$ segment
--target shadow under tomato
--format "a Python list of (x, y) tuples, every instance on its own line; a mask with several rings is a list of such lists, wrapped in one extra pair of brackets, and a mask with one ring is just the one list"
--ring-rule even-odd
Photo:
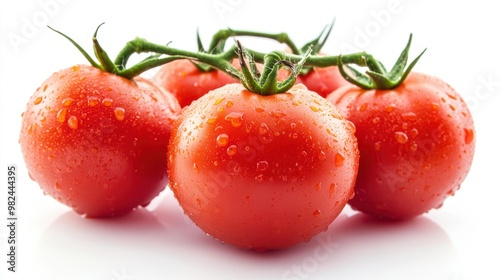
[(113, 275), (120, 274), (124, 268), (131, 274), (141, 270), (143, 265), (148, 266), (148, 258), (168, 252), (168, 241), (166, 237), (168, 230), (161, 225), (153, 214), (144, 208), (140, 208), (128, 214), (117, 218), (101, 219), (91, 219), (83, 218), (72, 211), (65, 213), (55, 220), (46, 230), (39, 239), (35, 254), (39, 279), (116, 279)]
[(337, 279), (447, 279), (456, 272), (456, 251), (446, 232), (430, 219), (424, 216), (405, 222), (382, 222), (361, 214), (349, 216), (344, 211), (326, 231), (307, 242), (288, 249), (261, 253), (243, 250), (221, 243), (206, 235), (187, 218), (172, 195), (168, 193), (159, 203), (146, 209), (139, 209), (121, 218), (100, 220), (84, 219), (72, 212), (64, 214), (48, 227), (40, 239), (36, 251), (40, 279), (101, 279), (105, 280), (130, 279)]

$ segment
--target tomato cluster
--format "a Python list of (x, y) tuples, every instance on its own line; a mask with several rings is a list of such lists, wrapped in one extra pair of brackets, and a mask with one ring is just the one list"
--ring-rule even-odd
[[(319, 49), (296, 54), (268, 54), (256, 64), (253, 60), (259, 53), (250, 54), (239, 45), (226, 53), (191, 53), (149, 43), (125, 49), (113, 63), (93, 38), (99, 64), (89, 59), (91, 66), (77, 65), (54, 73), (36, 91), (29, 101), (23, 116), (19, 142), (30, 176), (48, 194), (86, 217), (109, 217), (122, 215), (140, 206), (145, 206), (168, 185), (186, 214), (206, 233), (223, 242), (256, 251), (285, 248), (308, 240), (327, 229), (347, 204), (364, 213), (383, 219), (409, 219), (439, 206), (460, 187), (472, 163), (475, 143), (475, 133), (471, 114), (461, 96), (441, 79), (424, 74), (410, 71), (416, 61), (405, 70), (407, 47), (400, 58), (399, 65), (390, 72), (364, 53), (346, 60), (369, 64), (372, 83), (338, 57), (317, 54)], [(135, 52), (148, 52), (147, 46), (168, 53), (168, 57), (152, 56), (143, 63), (144, 70), (164, 64), (151, 81), (124, 67), (129, 56)], [(322, 59), (329, 67), (314, 66)], [(308, 71), (299, 72), (308, 63)], [(345, 67), (351, 70), (355, 77), (346, 72)]]

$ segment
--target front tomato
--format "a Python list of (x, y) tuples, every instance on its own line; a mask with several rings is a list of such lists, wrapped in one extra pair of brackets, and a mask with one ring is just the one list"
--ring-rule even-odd
[(31, 98), (23, 115), (20, 137), (20, 143), (25, 162), (31, 178), (37, 182), (46, 194), (69, 206), (86, 217), (106, 217), (124, 214), (140, 205), (146, 205), (166, 187), (167, 180), (165, 155), (173, 122), (180, 112), (180, 107), (175, 98), (141, 77), (130, 80), (105, 72), (93, 67), (81, 65), (59, 71), (47, 79)]
[(318, 95), (301, 86), (295, 86), (286, 93), (263, 96), (248, 91), (238, 84), (231, 84), (211, 92), (196, 101), (183, 112), (173, 130), (168, 153), (170, 186), (186, 214), (204, 231), (220, 241), (246, 249), (263, 250), (284, 248), (310, 239), (320, 232), (325, 230), (341, 211), (352, 194), (358, 165), (358, 151), (352, 123), (345, 121), (333, 106)]

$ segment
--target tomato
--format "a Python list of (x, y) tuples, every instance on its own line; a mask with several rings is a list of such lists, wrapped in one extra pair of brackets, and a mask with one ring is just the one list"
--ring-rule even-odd
[(90, 66), (78, 65), (55, 73), (47, 79), (31, 98), (23, 115), (19, 142), (30, 177), (37, 182), (46, 194), (71, 207), (77, 212), (88, 217), (106, 217), (124, 214), (139, 206), (145, 206), (166, 187), (168, 180), (166, 172), (166, 154), (172, 126), (181, 109), (175, 98), (143, 78), (138, 77), (130, 80), (105, 72)]
[(316, 67), (306, 74), (298, 75), (296, 83), (301, 83), (305, 85), (309, 90), (316, 92), (323, 97), (325, 97), (341, 86), (349, 84), (341, 75), (337, 66), (331, 66), (322, 68)]
[(326, 98), (337, 106), (344, 116), (355, 124), (360, 153), (359, 171), (355, 191), (355, 197), (349, 202), (352, 207), (373, 216), (389, 219), (406, 219), (414, 217), (441, 206), (446, 197), (453, 195), (465, 178), (471, 166), (475, 147), (475, 136), (473, 120), (465, 102), (453, 88), (438, 78), (424, 74), (411, 72), (403, 83), (391, 90), (365, 90), (352, 85), (341, 87)]
[(155, 75), (153, 79), (163, 88), (172, 93), (178, 100), (181, 106), (184, 107), (190, 104), (195, 100), (212, 90), (229, 83), (236, 83), (240, 81), (219, 70), (204, 72), (198, 69), (192, 61), (185, 59), (173, 61), (162, 66)]
[(358, 166), (358, 151), (352, 123), (343, 119), (334, 106), (315, 93), (308, 90), (302, 85), (297, 85), (285, 93), (263, 96), (248, 91), (240, 84), (230, 84), (210, 92), (193, 103), (184, 110), (173, 129), (168, 154), (168, 162), (170, 186), (180, 205), (188, 216), (206, 233), (223, 242), (242, 248), (260, 251), (288, 247), (310, 239), (315, 235), (326, 229), (342, 210), (353, 193), (354, 182)]

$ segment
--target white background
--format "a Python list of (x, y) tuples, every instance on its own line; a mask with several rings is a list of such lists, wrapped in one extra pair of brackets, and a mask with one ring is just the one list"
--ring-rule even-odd
[[(500, 19), (494, 1), (315, 1), (264, 1), (236, 0), (118, 1), (31, 0), (27, 1), (2, 1), (0, 5), (1, 34), (0, 61), (0, 127), (1, 131), (0, 172), (1, 191), (0, 262), (1, 279), (94, 279), (98, 280), (199, 279), (500, 279), (498, 267), (500, 195), (498, 179), (500, 101), (499, 38)], [(393, 224), (375, 223), (347, 208), (328, 230), (308, 243), (286, 250), (262, 254), (243, 251), (221, 244), (206, 236), (185, 218), (169, 191), (165, 191), (146, 209), (140, 209), (125, 217), (109, 220), (87, 220), (76, 215), (67, 207), (44, 195), (38, 186), (28, 178), (18, 143), (21, 115), (30, 96), (41, 83), (55, 71), (86, 61), (66, 40), (46, 28), (46, 23), (66, 33), (91, 53), (91, 37), (98, 23), (106, 22), (99, 34), (101, 43), (112, 57), (129, 40), (137, 36), (159, 43), (170, 43), (176, 47), (196, 50), (195, 34), (198, 27), (206, 45), (215, 30), (228, 27), (273, 32), (286, 31), (301, 45), (316, 36), (336, 16), (336, 22), (332, 35), (324, 49), (326, 53), (351, 52), (361, 49), (368, 51), (387, 65), (392, 65), (410, 34), (415, 34), (410, 58), (429, 48), (414, 70), (438, 76), (450, 84), (467, 100), (475, 120), (477, 136), (476, 152), (472, 168), (460, 191), (446, 201), (443, 207), (411, 221)], [(18, 166), (18, 230), (17, 273), (7, 272), (6, 172), (8, 163)], [(249, 47), (263, 47), (262, 42), (244, 39)]]

